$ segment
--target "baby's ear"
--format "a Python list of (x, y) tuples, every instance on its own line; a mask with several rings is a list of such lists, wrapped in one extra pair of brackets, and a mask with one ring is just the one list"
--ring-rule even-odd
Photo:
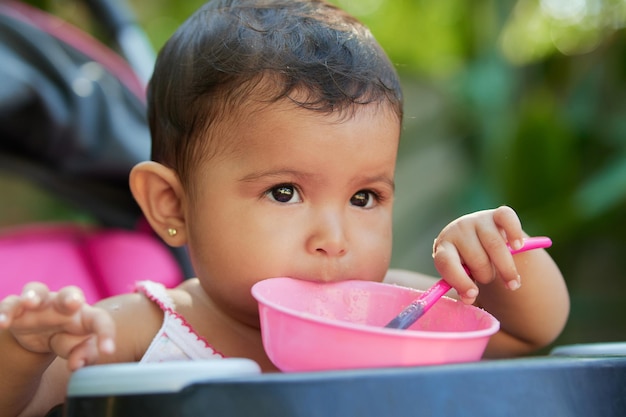
[(183, 189), (177, 174), (173, 170), (153, 161), (140, 162), (131, 170), (129, 184), (132, 193), (154, 231), (170, 246), (183, 246), (186, 242), (186, 225), (183, 208), (184, 200)]

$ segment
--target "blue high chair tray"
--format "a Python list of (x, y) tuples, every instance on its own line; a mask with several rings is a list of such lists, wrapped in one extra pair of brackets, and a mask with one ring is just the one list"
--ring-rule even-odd
[[(177, 374), (169, 363), (160, 376), (153, 372), (149, 377), (152, 382), (144, 386), (136, 381), (130, 383), (134, 388), (127, 392), (115, 383), (115, 372), (103, 379), (97, 373), (107, 374), (107, 366), (85, 368), (91, 375), (76, 373), (71, 379), (64, 417), (133, 417), (140, 416), (163, 417), (194, 417), (209, 416), (232, 417), (319, 417), (340, 416), (344, 417), (473, 416), (586, 416), (609, 416), (626, 415), (626, 356), (551, 356), (420, 367), (356, 370), (352, 371), (278, 374), (260, 374), (254, 366), (244, 360), (243, 367), (230, 372), (202, 375), (201, 370), (185, 378), (184, 364)], [(98, 383), (89, 384), (88, 379), (112, 381), (113, 390), (99, 390)], [(169, 387), (159, 387), (153, 383), (159, 380), (177, 382)], [(72, 385), (83, 388), (73, 390)], [(141, 372), (141, 364), (135, 370)]]

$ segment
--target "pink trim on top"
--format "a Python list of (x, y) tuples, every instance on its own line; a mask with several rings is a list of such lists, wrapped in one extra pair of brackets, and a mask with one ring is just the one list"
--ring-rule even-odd
[(71, 46), (93, 60), (101, 64), (135, 95), (143, 102), (146, 101), (144, 84), (130, 66), (124, 59), (90, 35), (65, 21), (29, 5), (10, 0), (0, 2), (0, 10), (5, 14), (28, 24), (32, 25)]
[(226, 357), (224, 354), (218, 351), (202, 336), (198, 334), (182, 315), (181, 315), (173, 309), (173, 305), (171, 306), (166, 305), (163, 301), (159, 299), (152, 293), (146, 287), (143, 282), (139, 282), (136, 287), (137, 290), (144, 294), (147, 298), (153, 302), (158, 305), (161, 310), (177, 319), (187, 328), (189, 333), (196, 337), (197, 341), (204, 343), (205, 347), (210, 349), (216, 354), (224, 358)]

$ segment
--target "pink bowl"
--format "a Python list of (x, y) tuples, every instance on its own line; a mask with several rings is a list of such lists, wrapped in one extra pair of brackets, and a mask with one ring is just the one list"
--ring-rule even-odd
[(499, 322), (484, 310), (444, 297), (427, 313), (407, 330), (389, 329), (383, 327), (408, 304), (420, 295), (421, 291), (394, 285), (363, 281), (345, 281), (330, 283), (320, 283), (287, 278), (270, 278), (253, 285), (252, 294), (259, 303), (260, 322), (264, 347), (271, 361), (281, 370), (286, 372), (425, 365), (475, 361), (481, 358), (489, 339), (499, 328)]

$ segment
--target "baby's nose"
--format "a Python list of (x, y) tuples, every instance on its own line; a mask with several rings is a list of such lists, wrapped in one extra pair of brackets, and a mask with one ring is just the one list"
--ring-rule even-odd
[(347, 251), (347, 242), (346, 226), (341, 214), (325, 212), (316, 219), (311, 234), (308, 239), (307, 246), (309, 252), (321, 254), (332, 257), (343, 256)]

